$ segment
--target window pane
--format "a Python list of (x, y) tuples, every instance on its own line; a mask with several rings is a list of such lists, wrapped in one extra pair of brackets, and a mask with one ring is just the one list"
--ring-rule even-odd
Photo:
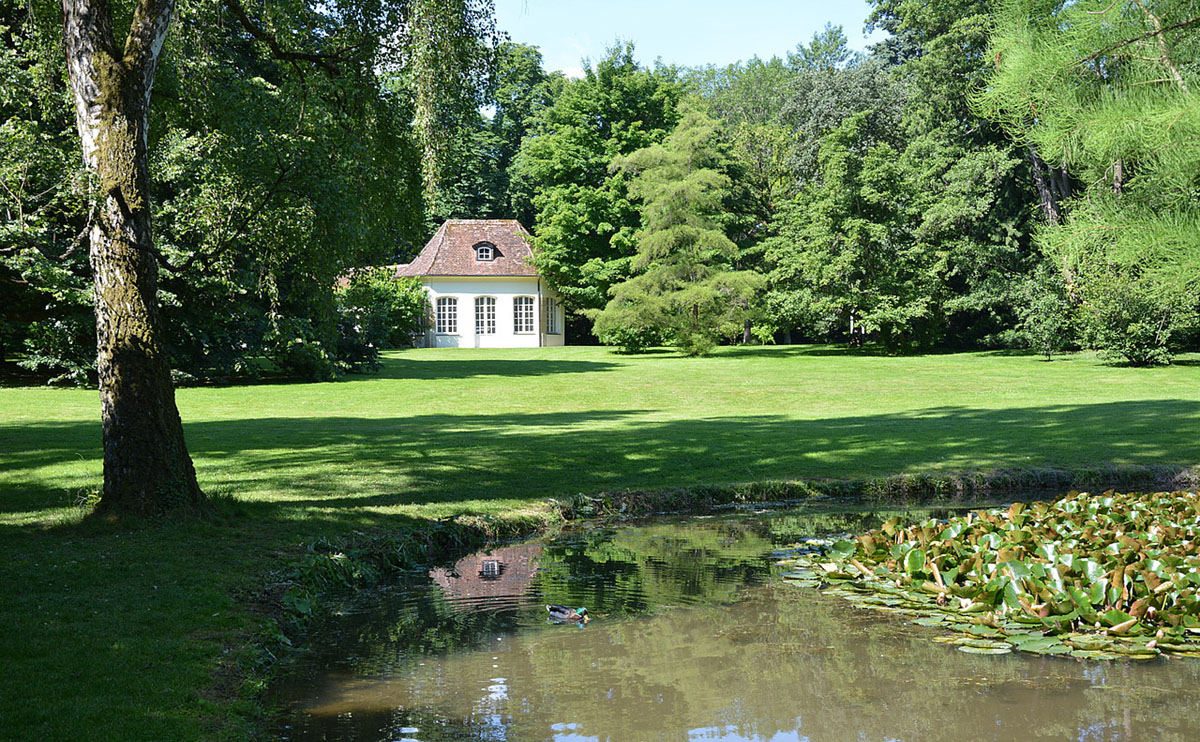
[(457, 299), (454, 297), (442, 297), (437, 299), (436, 306), (436, 322), (435, 331), (438, 333), (449, 334), (453, 334), (457, 332)]
[(554, 299), (544, 299), (545, 312), (544, 323), (545, 332), (549, 334), (559, 334), (557, 312), (558, 302)]
[(514, 331), (518, 333), (532, 333), (534, 330), (534, 301), (532, 297), (516, 297), (514, 300)]
[(496, 315), (495, 313), (496, 301), (494, 297), (477, 297), (475, 300), (475, 314), (476, 334), (496, 334)]

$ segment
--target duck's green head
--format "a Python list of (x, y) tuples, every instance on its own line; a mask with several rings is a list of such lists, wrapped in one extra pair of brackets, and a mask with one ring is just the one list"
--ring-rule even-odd
[(581, 616), (586, 616), (588, 613), (586, 607), (581, 607), (577, 609), (576, 608), (576, 613)]

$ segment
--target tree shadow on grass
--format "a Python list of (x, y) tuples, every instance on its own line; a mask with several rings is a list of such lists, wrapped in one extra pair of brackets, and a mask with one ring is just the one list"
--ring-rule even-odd
[[(663, 421), (642, 410), (602, 410), (524, 415), (424, 415), (379, 419), (345, 417), (251, 419), (188, 423), (184, 427), (203, 482), (231, 489), (261, 518), (313, 518), (352, 523), (373, 515), (356, 510), (439, 503), (450, 511), (471, 509), (471, 501), (537, 502), (552, 497), (625, 488), (655, 488), (790, 478), (883, 476), (892, 474), (1016, 467), (1083, 467), (1109, 464), (1194, 466), (1200, 461), (1200, 403), (1186, 399), (1080, 405), (1054, 405), (996, 410), (954, 406), (895, 413), (801, 420), (782, 415), (749, 415)], [(21, 439), (23, 449), (0, 456), (0, 513), (58, 506), (28, 470), (99, 455), (94, 424), (47, 423), (0, 428), (0, 442)]]
[(528, 359), (515, 359), (477, 358), (465, 354), (462, 358), (423, 358), (417, 354), (388, 359), (380, 373), (355, 375), (351, 377), (346, 377), (346, 381), (369, 381), (375, 379), (459, 379), (483, 376), (530, 377), (577, 373), (588, 373), (603, 372), (617, 368), (618, 364), (603, 361)]
[(718, 357), (741, 358), (817, 357), (835, 357), (880, 356), (886, 355), (874, 349), (853, 348), (840, 345), (821, 345), (799, 344), (793, 345), (726, 346), (717, 350)]
[(964, 351), (946, 348), (932, 348), (889, 351), (881, 346), (872, 344), (856, 347), (840, 344), (800, 344), (790, 345), (725, 346), (718, 351), (719, 356), (742, 358), (753, 357), (773, 358), (784, 357), (846, 357), (911, 358), (959, 354)]
[[(484, 376), (530, 377), (562, 374), (603, 372), (616, 368), (617, 364), (602, 361), (556, 360), (533, 358), (496, 359), (475, 357), (466, 348), (461, 358), (423, 357), (419, 354), (387, 358), (379, 371), (352, 372), (340, 377), (333, 383), (348, 384), (386, 379), (412, 379), (416, 380), (461, 379)], [(255, 379), (240, 378), (205, 381), (192, 385), (197, 387), (216, 388), (242, 386), (293, 386), (332, 383), (328, 381), (314, 381), (279, 375), (268, 375)], [(4, 385), (0, 377), (0, 388)]]

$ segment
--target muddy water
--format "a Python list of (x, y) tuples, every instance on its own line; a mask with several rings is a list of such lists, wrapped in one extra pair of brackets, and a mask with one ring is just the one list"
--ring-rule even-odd
[[(660, 522), (507, 547), (469, 557), (348, 610), (318, 629), (317, 650), (275, 693), (290, 711), (278, 737), (290, 740), (372, 740), (556, 742), (883, 740), (1200, 740), (1200, 661), (1179, 659), (1139, 663), (1100, 663), (1048, 657), (969, 655), (930, 640), (938, 631), (906, 623), (903, 617), (859, 609), (817, 591), (780, 583), (772, 566), (772, 551), (803, 536), (862, 530), (891, 515), (774, 513)], [(549, 624), (543, 605), (549, 602), (588, 607), (594, 619), (585, 626)]]

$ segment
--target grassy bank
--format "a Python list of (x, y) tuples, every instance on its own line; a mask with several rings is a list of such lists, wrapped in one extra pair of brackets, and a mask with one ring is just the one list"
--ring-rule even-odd
[(0, 657), (8, 671), (0, 681), (0, 739), (241, 739), (258, 701), (229, 668), (263, 659), (241, 648), (247, 636), (272, 634), (274, 623), (246, 606), (270, 606), (275, 597), (257, 601), (268, 575), (303, 556), (305, 544), (379, 534), (452, 516), (477, 517), (475, 533), (486, 534), (490, 517), (530, 528), (552, 516), (548, 498), (567, 500), (567, 513), (687, 505), (689, 500), (797, 496), (817, 490), (885, 496), (906, 491), (967, 492), (990, 487), (1059, 487), (1165, 479), (1200, 462), (1200, 358), (1165, 369), (1116, 369), (1083, 354), (1045, 363), (1032, 356), (957, 354), (896, 358), (856, 355), (823, 346), (725, 350), (711, 359), (683, 359), (667, 353), (627, 358), (599, 348), (398, 352), (388, 355), (382, 374), (331, 384), (269, 385), (179, 390), (179, 405), (202, 484), (224, 497), (211, 521), (127, 528), (80, 522), (86, 510), (74, 503), (94, 490), (100, 475), (98, 407), (95, 391), (0, 388), (0, 614), (5, 622)]

